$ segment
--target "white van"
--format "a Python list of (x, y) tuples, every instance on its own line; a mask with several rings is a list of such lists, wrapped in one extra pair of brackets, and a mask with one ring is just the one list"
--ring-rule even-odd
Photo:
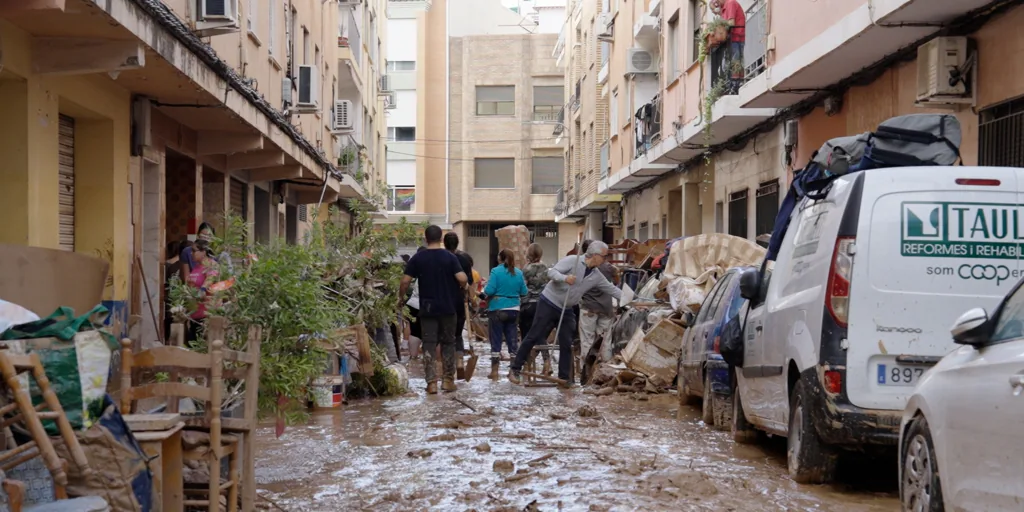
[(733, 435), (739, 443), (753, 440), (753, 429), (788, 437), (788, 466), (792, 479), (805, 484), (830, 480), (840, 451), (897, 446), (902, 411), (921, 376), (955, 347), (947, 328), (967, 306), (993, 309), (1024, 273), (1020, 253), (1024, 239), (1024, 169), (965, 167), (890, 168), (858, 172), (836, 179), (824, 200), (803, 199), (794, 210), (770, 279), (764, 282), (756, 271), (741, 277), (741, 292), (750, 302), (743, 333), (743, 366), (734, 370), (737, 389), (733, 413)]

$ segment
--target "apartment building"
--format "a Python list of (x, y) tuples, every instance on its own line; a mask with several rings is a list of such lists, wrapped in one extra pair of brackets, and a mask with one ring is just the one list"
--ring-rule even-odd
[[(963, 157), (965, 164), (1022, 165), (1015, 129), (1019, 123), (1024, 82), (1016, 64), (1007, 64), (1008, 53), (1022, 36), (1012, 30), (1024, 17), (1018, 2), (983, 0), (943, 3), (914, 0), (830, 2), (803, 2), (795, 0), (739, 0), (746, 19), (742, 62), (730, 62), (722, 48), (701, 43), (719, 22), (701, 0), (609, 0), (601, 5), (600, 33), (613, 41), (606, 89), (610, 92), (609, 173), (598, 182), (597, 196), (561, 213), (567, 220), (588, 218), (589, 210), (603, 210), (616, 238), (665, 238), (709, 232), (724, 232), (751, 239), (772, 231), (779, 203), (793, 176), (823, 142), (833, 137), (869, 131), (889, 117), (910, 113), (953, 112), (964, 126)], [(599, 197), (622, 193), (620, 204), (600, 205)]]
[(446, 39), (447, 4), (443, 1), (409, 0), (389, 0), (386, 84), (395, 100), (387, 116), (387, 218), (378, 219), (379, 223), (391, 223), (403, 217), (410, 222), (426, 222), (448, 228), (446, 196), (446, 89)]
[[(220, 229), (228, 212), (246, 218), (257, 241), (283, 239), (298, 243), (314, 214), (324, 214), (328, 205), (351, 199), (367, 200), (383, 167), (384, 97), (379, 94), (376, 76), (382, 63), (384, 1), (240, 0), (233, 2), (198, 2), (191, 0), (25, 0), (0, 4), (0, 35), (4, 43), (0, 93), (5, 164), (0, 171), (1, 242), (63, 249), (102, 257), (110, 262), (112, 275), (103, 297), (113, 322), (126, 327), (129, 316), (163, 310), (160, 303), (165, 243), (194, 235), (203, 220)], [(349, 98), (362, 112), (349, 112), (347, 123), (339, 123), (338, 98)], [(132, 337), (157, 339), (152, 322), (140, 322), (142, 331)], [(359, 44), (352, 45), (352, 27), (364, 34)]]
[[(449, 27), (450, 119), (448, 140), (449, 218), (453, 229), (464, 241), (464, 249), (474, 257), (477, 270), (484, 274), (495, 265), (498, 246), (494, 231), (507, 225), (524, 225), (531, 229), (534, 240), (545, 248), (545, 261), (552, 262), (558, 258), (560, 231), (551, 214), (564, 178), (564, 150), (552, 131), (565, 101), (564, 78), (552, 55), (558, 36), (554, 33), (538, 33), (538, 25), (507, 9), (497, 0), (449, 1), (452, 17)], [(563, 8), (539, 11), (560, 19), (566, 14)], [(561, 28), (557, 23), (546, 23), (555, 28)]]

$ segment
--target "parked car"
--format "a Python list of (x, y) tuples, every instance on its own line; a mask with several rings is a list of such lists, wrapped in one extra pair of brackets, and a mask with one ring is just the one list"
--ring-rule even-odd
[(695, 404), (698, 397), (702, 399), (702, 419), (706, 424), (722, 429), (730, 429), (731, 400), (732, 390), (729, 377), (729, 368), (719, 352), (720, 335), (727, 322), (738, 315), (744, 301), (739, 292), (739, 276), (745, 272), (757, 272), (755, 267), (737, 267), (728, 270), (711, 289), (692, 323), (684, 335), (679, 358), (677, 384), (681, 404)]
[(733, 430), (736, 441), (749, 442), (755, 429), (787, 437), (789, 475), (799, 483), (818, 483), (831, 479), (841, 450), (896, 449), (902, 412), (914, 388), (928, 370), (955, 347), (939, 320), (958, 316), (964, 303), (993, 307), (1024, 271), (1017, 257), (1016, 233), (1024, 233), (1018, 219), (1023, 169), (962, 167), (890, 168), (859, 172), (835, 179), (820, 199), (803, 198), (793, 210), (769, 281), (765, 282), (756, 272), (741, 275), (741, 294), (749, 300), (743, 332), (743, 365), (735, 371)]
[(990, 316), (983, 308), (972, 309), (960, 317), (952, 328), (953, 340), (962, 346), (945, 357), (925, 375), (909, 400), (904, 413), (900, 434), (900, 492), (903, 510), (923, 511), (962, 510), (1020, 510), (1024, 501), (1021, 471), (1024, 461), (1024, 394), (1024, 287), (1021, 281)]

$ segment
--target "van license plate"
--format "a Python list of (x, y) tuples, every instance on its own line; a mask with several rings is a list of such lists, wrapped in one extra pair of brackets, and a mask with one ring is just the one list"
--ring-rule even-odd
[(879, 364), (877, 368), (877, 384), (885, 386), (915, 386), (927, 369), (926, 367), (914, 366), (906, 366)]

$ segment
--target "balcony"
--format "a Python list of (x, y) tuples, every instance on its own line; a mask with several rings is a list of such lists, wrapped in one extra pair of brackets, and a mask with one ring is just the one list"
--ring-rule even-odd
[(339, 48), (339, 67), (346, 65), (353, 69), (357, 76), (361, 73), (362, 65), (362, 44), (360, 30), (360, 23), (356, 16), (358, 9), (340, 6), (338, 46)]
[(660, 34), (660, 24), (658, 18), (649, 14), (645, 14), (640, 16), (634, 25), (633, 36), (638, 45), (647, 50), (654, 52), (659, 52)]
[(651, 101), (643, 105), (638, 110), (634, 120), (635, 140), (634, 153), (635, 157), (629, 165), (610, 175), (603, 175), (598, 188), (600, 194), (618, 193), (624, 192), (653, 180), (674, 169), (677, 164), (670, 162), (655, 162), (653, 158), (655, 149), (660, 147), (662, 141), (661, 126), (662, 113), (660, 96), (655, 96)]
[(565, 197), (565, 192), (564, 188), (559, 188), (556, 194), (556, 201), (555, 205), (553, 209), (553, 213), (557, 216), (561, 216), (564, 214), (566, 206)]
[(556, 66), (562, 67), (565, 54), (566, 26), (569, 25), (564, 25), (560, 32), (555, 46), (552, 53), (552, 57), (556, 59)]
[(560, 137), (564, 133), (565, 127), (564, 123), (565, 121), (565, 113), (566, 107), (562, 106), (558, 112), (555, 121), (557, 123), (554, 128), (552, 135), (556, 137)]
[(582, 79), (576, 82), (575, 87), (575, 92), (570, 99), (570, 103), (573, 113), (576, 114), (580, 108), (581, 104)]
[[(763, 108), (767, 107), (786, 108), (838, 83), (898, 52), (930, 37), (940, 30), (946, 30), (962, 24), (978, 10), (990, 4), (992, 0), (959, 0), (953, 1), (915, 0), (851, 1), (850, 5), (859, 4), (847, 14), (833, 23), (820, 23), (815, 36), (798, 45), (784, 45), (782, 41), (788, 32), (776, 28), (776, 53), (771, 72), (756, 75), (740, 90), (741, 106)], [(810, 27), (812, 23), (794, 19), (793, 26)]]
[(766, 68), (767, 32), (767, 0), (758, 0), (746, 11), (746, 36), (744, 50), (744, 60), (745, 80), (748, 81), (763, 73)]

